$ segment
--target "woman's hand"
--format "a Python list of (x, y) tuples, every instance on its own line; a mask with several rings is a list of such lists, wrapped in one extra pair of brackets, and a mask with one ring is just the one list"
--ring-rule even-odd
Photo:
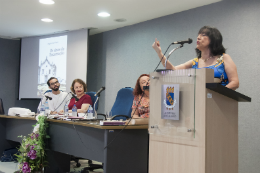
[(57, 113), (60, 114), (64, 114), (64, 110), (61, 110)]
[(139, 118), (138, 109), (137, 111), (135, 107), (134, 110), (133, 108), (131, 114), (132, 118)]
[(161, 52), (161, 49), (159, 41), (158, 42), (156, 37), (155, 40), (155, 41), (152, 45), (153, 49), (158, 53), (156, 54), (161, 54), (162, 50)]

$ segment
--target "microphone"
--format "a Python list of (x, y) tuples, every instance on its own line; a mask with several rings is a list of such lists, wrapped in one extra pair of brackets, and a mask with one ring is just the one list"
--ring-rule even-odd
[(143, 90), (149, 90), (149, 86), (143, 86)]
[(46, 99), (49, 100), (47, 99), (52, 100), (52, 97), (46, 96), (45, 94)]
[(79, 99), (71, 92), (70, 92), (73, 98), (77, 101), (79, 101)]
[(187, 39), (189, 40), (179, 41), (171, 43), (173, 44), (182, 44), (186, 43), (191, 44), (193, 40), (190, 38)]
[(93, 96), (96, 96), (100, 94), (104, 89), (105, 91), (105, 87), (103, 87), (105, 86), (101, 87), (99, 91), (97, 91), (97, 93)]

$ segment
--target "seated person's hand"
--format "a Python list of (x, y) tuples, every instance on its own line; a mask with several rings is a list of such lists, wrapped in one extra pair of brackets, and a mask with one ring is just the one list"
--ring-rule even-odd
[(64, 110), (61, 110), (57, 113), (60, 114), (64, 114)]
[[(129, 124), (128, 125), (131, 125), (132, 118), (131, 121), (130, 121), (130, 119), (127, 120), (125, 120), (125, 125)], [(129, 122), (130, 121), (130, 122)]]
[(57, 114), (57, 112), (55, 111), (51, 111), (50, 114), (53, 115)]
[(144, 118), (149, 118), (149, 113), (144, 113), (146, 114), (143, 114), (139, 117)]

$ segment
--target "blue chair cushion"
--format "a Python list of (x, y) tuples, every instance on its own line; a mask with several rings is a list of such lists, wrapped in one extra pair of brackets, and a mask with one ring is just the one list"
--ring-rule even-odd
[[(93, 96), (97, 93), (95, 92), (94, 92), (90, 91), (92, 92), (84, 92), (90, 96), (93, 104), (92, 106), (93, 106), (97, 98), (97, 96)], [(99, 100), (96, 104), (95, 110), (97, 111), (98, 107), (98, 104)]]
[[(123, 88), (118, 91), (116, 99), (113, 106), (111, 110), (113, 116), (116, 115), (128, 115), (126, 116), (131, 117), (132, 107), (132, 105), (134, 97), (133, 92), (133, 88), (127, 87), (125, 88)], [(127, 118), (123, 117), (117, 117), (113, 120), (117, 120), (121, 119), (125, 120)]]
[[(45, 94), (53, 91), (51, 90), (46, 90), (44, 94)], [(62, 91), (61, 89), (60, 91)]]

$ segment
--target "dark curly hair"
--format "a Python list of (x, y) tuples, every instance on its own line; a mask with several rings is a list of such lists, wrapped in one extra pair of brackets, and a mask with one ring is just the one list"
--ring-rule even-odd
[(87, 86), (85, 82), (83, 80), (79, 79), (75, 79), (72, 83), (71, 87), (70, 88), (71, 91), (75, 94), (74, 86), (76, 82), (77, 82), (83, 85), (84, 91), (85, 92), (87, 92)]
[(140, 78), (144, 76), (150, 77), (150, 75), (146, 74), (142, 74), (142, 76), (141, 74), (139, 78), (138, 78), (133, 92), (134, 96), (137, 96), (142, 94), (142, 90), (140, 86)]
[[(218, 29), (213, 27), (208, 26), (204, 26), (199, 30), (198, 34), (204, 34), (208, 36), (210, 40), (209, 48), (211, 53), (213, 56), (220, 55), (226, 52), (226, 50), (222, 44), (222, 36)], [(195, 50), (198, 58), (201, 58), (201, 52), (200, 50), (196, 48)]]
[(50, 80), (55, 79), (57, 79), (57, 81), (59, 80), (55, 77), (51, 77), (47, 82), (47, 83), (50, 88)]

